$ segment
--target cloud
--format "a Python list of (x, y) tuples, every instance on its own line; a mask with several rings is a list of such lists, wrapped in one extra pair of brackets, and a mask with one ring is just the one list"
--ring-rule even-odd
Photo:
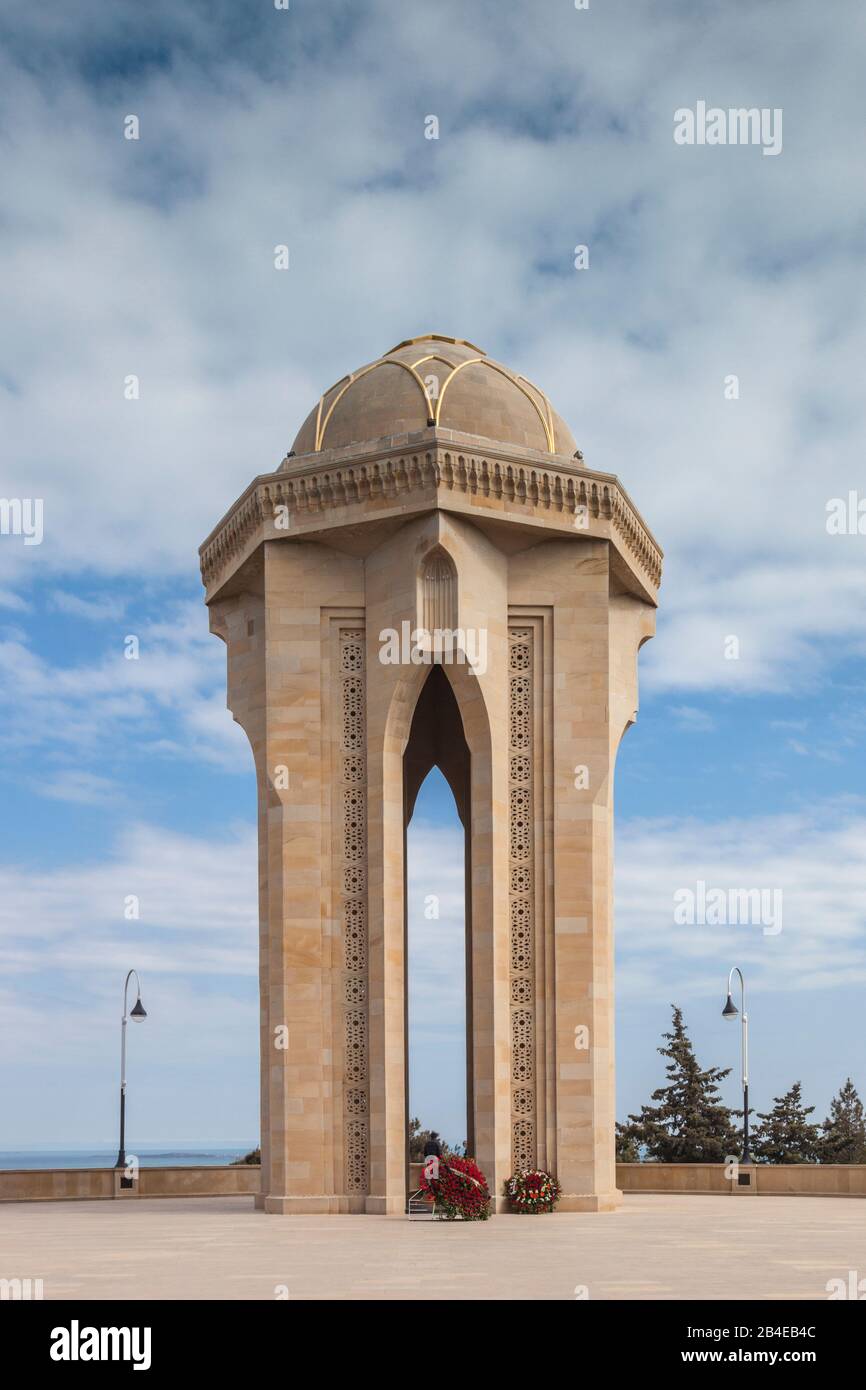
[[(222, 840), (201, 839), (143, 823), (124, 827), (107, 858), (36, 872), (8, 864), (0, 868), (0, 965), (7, 978), (42, 972), (47, 964), (60, 975), (120, 972), (131, 959), (150, 974), (249, 976), (257, 973), (257, 859), (254, 829), (244, 826)], [(132, 896), (138, 900), (139, 919), (126, 919), (127, 902)]]
[(20, 612), (27, 611), (29, 606), (22, 596), (8, 589), (0, 589), (0, 608), (6, 608)]
[(55, 772), (48, 778), (31, 784), (38, 794), (50, 799), (85, 805), (101, 805), (116, 799), (119, 791), (118, 784), (108, 778), (79, 769), (66, 772)]
[[(161, 604), (157, 616), (134, 625), (134, 632), (118, 625), (112, 644), (96, 659), (78, 664), (62, 663), (34, 651), (25, 632), (9, 633), (0, 643), (0, 660), (9, 678), (0, 689), (0, 711), (4, 714), (0, 742), (8, 751), (7, 758), (26, 757), (33, 748), (43, 748), (50, 757), (101, 761), (112, 739), (127, 747), (134, 737), (136, 750), (176, 759), (203, 761), (236, 773), (250, 770), (248, 744), (225, 705), (225, 647), (208, 632), (206, 610), (198, 602)], [(56, 796), (56, 775), (49, 760), (40, 783), (46, 796)], [(102, 775), (87, 766), (75, 774), (82, 779)], [(126, 652), (136, 650), (126, 640), (133, 636), (138, 642), (136, 659), (127, 659)]]
[(410, 1013), (413, 1037), (437, 1040), (447, 1037), (463, 1037), (465, 1017), (464, 833), (461, 826), (435, 824), (413, 818), (407, 842), (407, 898), (409, 967), (411, 984)]
[(49, 597), (49, 607), (59, 612), (96, 622), (118, 619), (123, 613), (126, 605), (120, 598), (109, 596), (94, 598), (86, 598), (61, 590), (55, 590)]
[(687, 731), (704, 733), (714, 730), (716, 726), (715, 721), (708, 712), (692, 706), (670, 706), (669, 713), (681, 728)]
[[(747, 967), (751, 984), (763, 991), (842, 989), (866, 980), (866, 808), (861, 800), (822, 801), (807, 812), (714, 820), (645, 818), (617, 825), (616, 880), (617, 995), (621, 999), (688, 999), (718, 992), (734, 957)], [(412, 825), (409, 840), (408, 912), (415, 999), (412, 1025), (433, 1038), (460, 1031), (465, 985), (463, 952), (463, 833), (459, 827), (436, 827), (423, 821)], [(762, 890), (781, 893), (781, 932), (765, 934), (761, 925), (677, 925), (674, 917), (675, 893), (686, 888), (696, 892), (699, 879), (710, 889)], [(431, 893), (439, 897), (440, 920), (426, 919), (425, 906)]]
[[(699, 17), (673, 2), (642, 18), (609, 7), (589, 15), (550, 2), (526, 9), (445, 0), (432, 12), (380, 3), (237, 14), (228, 6), (159, 5), (124, 26), (94, 6), (65, 19), (62, 46), (37, 13), (19, 23), (1, 72), (7, 182), (13, 200), (0, 239), (7, 270), (0, 305), (10, 344), (0, 363), (0, 410), (13, 487), (45, 496), (45, 536), (37, 558), (42, 574), (193, 575), (198, 543), (255, 474), (275, 467), (321, 389), (402, 337), (430, 328), (467, 335), (542, 383), (571, 424), (591, 466), (619, 472), (668, 553), (659, 634), (645, 655), (646, 679), (666, 688), (747, 691), (806, 687), (846, 651), (863, 652), (862, 537), (827, 537), (826, 502), (857, 485), (865, 423), (859, 368), (866, 342), (849, 286), (862, 274), (864, 192), (849, 175), (860, 164), (858, 86), (866, 34), (859, 18), (828, 28), (807, 0), (792, 4), (783, 34), (773, 5), (760, 2), (734, 27), (725, 13)], [(785, 153), (768, 161), (754, 148), (692, 149), (673, 145), (673, 111), (697, 100), (785, 108)], [(31, 559), (20, 547), (1, 556), (12, 580)], [(724, 660), (720, 645), (731, 632), (742, 641), (739, 661)], [(572, 269), (574, 243), (590, 245), (590, 270)], [(273, 247), (287, 242), (293, 269), (274, 271)], [(140, 115), (140, 141), (122, 139), (126, 112)], [(439, 114), (440, 140), (424, 140), (424, 117)], [(141, 398), (125, 400), (123, 381), (137, 375)], [(739, 399), (723, 397), (728, 374), (739, 376)]]
[[(618, 994), (622, 997), (652, 994), (682, 998), (715, 992), (734, 957), (746, 964), (751, 980), (764, 991), (833, 989), (866, 981), (866, 812), (862, 801), (847, 799), (818, 803), (808, 812), (702, 822), (690, 819), (642, 820), (625, 823), (617, 833), (616, 912), (619, 969)], [(782, 930), (776, 935), (764, 932), (761, 925), (677, 925), (674, 918), (675, 893), (686, 888), (695, 891), (700, 880), (709, 888), (781, 892)]]

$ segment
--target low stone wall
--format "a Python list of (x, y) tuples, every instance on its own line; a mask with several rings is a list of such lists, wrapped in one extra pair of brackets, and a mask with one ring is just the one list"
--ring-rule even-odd
[[(0, 1202), (120, 1199), (171, 1197), (260, 1195), (261, 1183), (260, 1166), (140, 1168), (138, 1181), (129, 1189), (120, 1188), (120, 1173), (113, 1169), (0, 1170)], [(751, 1181), (747, 1188), (726, 1177), (724, 1167), (717, 1164), (678, 1164), (640, 1163), (617, 1165), (617, 1185), (624, 1193), (804, 1195), (813, 1196), (866, 1197), (866, 1165), (756, 1165), (747, 1170)], [(422, 1164), (410, 1164), (410, 1189), (419, 1187)]]
[(131, 1188), (120, 1188), (121, 1174), (113, 1169), (0, 1170), (0, 1201), (39, 1201), (121, 1199), (144, 1197), (169, 1197), (258, 1195), (261, 1187), (261, 1170), (259, 1166), (241, 1165), (218, 1167), (141, 1167), (137, 1180)]
[(749, 1176), (748, 1186), (725, 1176), (724, 1165), (708, 1164), (617, 1163), (617, 1185), (622, 1192), (726, 1194), (793, 1195), (856, 1197), (866, 1197), (866, 1165), (756, 1165), (740, 1169), (740, 1176)]

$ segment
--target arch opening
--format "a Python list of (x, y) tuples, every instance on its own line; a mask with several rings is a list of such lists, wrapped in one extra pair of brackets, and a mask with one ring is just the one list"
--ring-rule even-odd
[[(403, 759), (404, 798), (405, 972), (406, 1119), (419, 1118), (422, 1129), (434, 1128), (449, 1142), (473, 1147), (471, 896), (470, 832), (471, 806), (471, 758), (456, 697), (441, 665), (433, 665), (418, 698)], [(410, 1142), (407, 1124), (407, 1183)]]

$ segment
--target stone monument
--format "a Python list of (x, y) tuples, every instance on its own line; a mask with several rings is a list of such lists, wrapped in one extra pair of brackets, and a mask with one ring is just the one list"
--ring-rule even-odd
[(616, 477), (587, 468), (569, 430), (540, 389), (464, 340), (432, 334), (406, 341), (324, 392), (277, 470), (257, 476), (200, 548), (211, 627), (227, 644), (229, 706), (253, 748), (258, 784), (261, 1019), (262, 1206), (270, 1213), (403, 1213), (407, 1194), (406, 829), (421, 782), (434, 764), (447, 776), (465, 829), (467, 980), (467, 1136), (500, 1207), (503, 1181), (515, 1170), (538, 1166), (555, 1172), (564, 1190), (560, 1210), (608, 1211), (616, 1205), (612, 871), (613, 773), (620, 739), (637, 715), (637, 650), (653, 633), (662, 553)]

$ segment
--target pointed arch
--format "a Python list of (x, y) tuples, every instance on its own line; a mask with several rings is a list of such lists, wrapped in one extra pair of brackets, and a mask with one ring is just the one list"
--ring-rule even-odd
[(436, 632), (454, 633), (458, 626), (458, 578), (455, 564), (448, 552), (440, 545), (436, 545), (427, 555), (423, 561), (420, 574), (418, 611), (419, 625), (434, 641)]
[[(462, 727), (466, 757), (452, 759), (449, 773), (442, 769), (454, 792), (465, 828), (465, 913), (467, 956), (466, 1014), (467, 1110), (467, 1136), (483, 1169), (494, 1172), (495, 1098), (494, 1052), (488, 1040), (491, 983), (495, 975), (492, 855), (492, 740), (490, 719), (481, 683), (468, 665), (452, 662), (406, 666), (396, 684), (386, 717), (382, 772), (384, 785), (404, 789), (399, 821), (396, 806), (388, 797), (384, 809), (384, 902), (403, 905), (400, 917), (387, 910), (382, 925), (384, 954), (405, 961), (407, 948), (406, 885), (406, 832), (410, 807), (408, 794), (427, 756), (416, 761), (413, 775), (411, 741), (416, 713), (426, 720), (438, 701), (451, 704)], [(404, 1013), (404, 1134), (406, 1129), (406, 1018)], [(374, 1126), (381, 1124), (376, 1099), (372, 1097)], [(407, 980), (403, 978), (403, 1000), (405, 1005)]]

